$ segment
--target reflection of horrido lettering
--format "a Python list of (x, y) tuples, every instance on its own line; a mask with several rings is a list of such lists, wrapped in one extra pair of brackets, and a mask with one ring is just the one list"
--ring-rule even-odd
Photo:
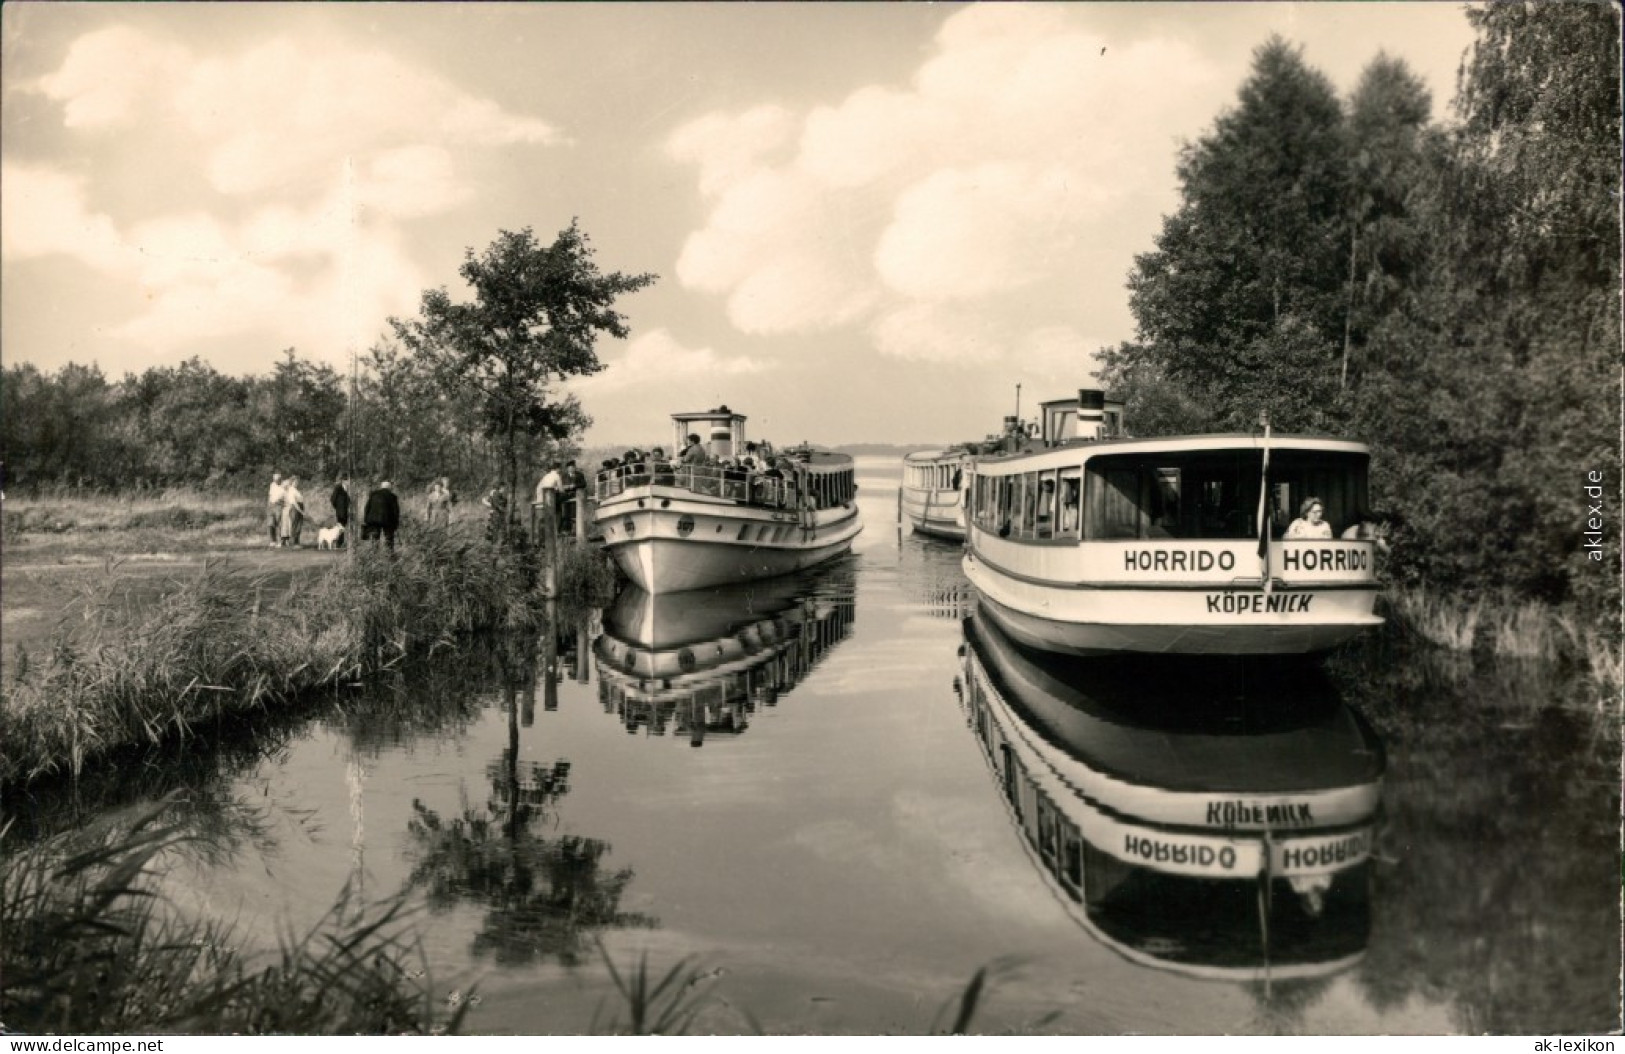
[(1126, 855), (1154, 863), (1210, 867), (1216, 864), (1226, 870), (1234, 868), (1236, 861), (1236, 850), (1228, 846), (1218, 849), (1204, 845), (1169, 844), (1152, 838), (1133, 834), (1125, 834), (1124, 850)]
[(1214, 825), (1233, 826), (1242, 824), (1293, 825), (1312, 825), (1314, 820), (1309, 802), (1274, 804), (1264, 804), (1242, 801), (1214, 801), (1207, 804), (1206, 822)]
[(1291, 594), (1277, 593), (1266, 596), (1262, 594), (1215, 593), (1207, 595), (1207, 612), (1212, 613), (1238, 614), (1251, 613), (1308, 613), (1315, 594), (1297, 593)]
[(1216, 568), (1222, 571), (1234, 570), (1235, 556), (1231, 551), (1212, 552), (1208, 551), (1129, 549), (1125, 551), (1125, 571), (1208, 571)]
[(1370, 554), (1369, 550), (1320, 547), (1301, 547), (1288, 545), (1281, 548), (1281, 567), (1287, 571), (1363, 571), (1369, 568)]

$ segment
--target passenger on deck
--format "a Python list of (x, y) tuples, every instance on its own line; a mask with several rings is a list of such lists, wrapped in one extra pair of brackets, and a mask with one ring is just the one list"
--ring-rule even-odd
[(652, 475), (652, 482), (657, 485), (671, 485), (675, 483), (672, 465), (661, 447), (656, 446), (650, 453), (648, 461)]
[(626, 486), (636, 486), (645, 484), (649, 482), (648, 468), (643, 453), (634, 447), (627, 451), (623, 457), (623, 469)]
[(1320, 498), (1308, 497), (1300, 504), (1300, 516), (1289, 525), (1284, 535), (1284, 539), (1329, 539), (1333, 537), (1332, 526), (1324, 520), (1324, 507)]
[(1340, 535), (1343, 540), (1368, 540), (1373, 542), (1376, 549), (1385, 554), (1390, 553), (1390, 546), (1387, 537), (1390, 525), (1387, 519), (1370, 512), (1361, 510), (1355, 513), (1353, 523)]

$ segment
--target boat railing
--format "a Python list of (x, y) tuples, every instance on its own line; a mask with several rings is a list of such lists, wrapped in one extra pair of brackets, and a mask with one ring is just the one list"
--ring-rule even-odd
[(790, 509), (800, 509), (799, 499), (806, 491), (799, 471), (792, 477), (709, 464), (684, 464), (672, 465), (657, 463), (653, 466), (632, 464), (598, 472), (595, 483), (596, 498), (601, 502), (634, 488), (650, 485), (678, 488), (700, 495), (725, 498), (751, 505)]

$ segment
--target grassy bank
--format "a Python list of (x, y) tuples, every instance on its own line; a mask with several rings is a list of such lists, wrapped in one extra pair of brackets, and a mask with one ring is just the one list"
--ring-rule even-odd
[(1391, 587), (1382, 594), (1383, 613), (1392, 620), (1397, 631), (1450, 653), (1494, 661), (1559, 663), (1582, 670), (1595, 689), (1599, 705), (1616, 705), (1625, 686), (1619, 625), (1585, 621), (1573, 611), (1510, 596), (1471, 597), (1418, 587)]
[[(536, 629), (544, 615), (533, 558), (446, 533), (430, 533), (392, 554), (370, 545), (303, 578), (272, 586), (267, 576), (244, 574), (215, 561), (145, 605), (128, 604), (129, 587), (114, 568), (83, 583), (49, 645), (33, 653), (18, 649), (8, 655), (0, 697), (0, 785), (80, 770), (112, 751), (190, 737), (325, 686), (347, 684), (478, 632)], [(587, 602), (606, 602), (614, 579), (595, 552), (571, 548), (565, 554), (559, 581)]]
[(161, 895), (157, 874), (164, 852), (177, 844), (178, 831), (161, 823), (162, 807), (129, 826), (105, 826), (93, 832), (76, 832), (24, 847), (5, 845), (0, 893), (0, 1017), (12, 1032), (102, 1034), (148, 1033), (267, 1034), (425, 1034), (457, 1029), (462, 1013), (434, 1000), (422, 951), (407, 936), (401, 900), (367, 907), (342, 896), (320, 923), (306, 934), (284, 936), (275, 951), (254, 956), (238, 949), (232, 928), (208, 919), (187, 919)]

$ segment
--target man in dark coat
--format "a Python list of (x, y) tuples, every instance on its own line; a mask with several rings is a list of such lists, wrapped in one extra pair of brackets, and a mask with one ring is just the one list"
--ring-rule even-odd
[(345, 544), (346, 538), (349, 532), (348, 525), (350, 517), (350, 497), (348, 491), (348, 477), (340, 477), (336, 483), (330, 495), (330, 502), (337, 524), (346, 529), (340, 536), (337, 544), (341, 547)]
[(393, 491), (391, 482), (385, 479), (369, 494), (364, 509), (362, 538), (376, 542), (381, 536), (390, 550), (394, 550), (394, 537), (400, 521), (400, 510), (398, 498)]

